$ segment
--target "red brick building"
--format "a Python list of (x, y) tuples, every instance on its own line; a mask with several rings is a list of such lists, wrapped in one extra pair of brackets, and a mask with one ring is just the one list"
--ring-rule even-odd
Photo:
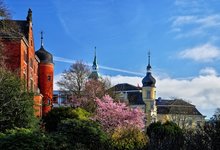
[[(34, 102), (35, 101), (36, 116), (40, 117), (50, 110), (52, 105), (53, 87), (53, 56), (43, 48), (43, 44), (41, 44), (41, 48), (35, 53), (34, 41), (32, 21), (32, 12), (29, 8), (28, 13), (26, 20), (6, 20), (1, 27), (2, 29), (5, 26), (10, 28), (10, 25), (13, 25), (14, 27), (10, 29), (10, 34), (6, 33), (1, 33), (0, 38), (2, 44), (6, 55), (6, 60), (5, 60), (7, 68), (13, 71), (22, 79), (24, 79), (28, 90), (35, 92)], [(43, 49), (43, 53), (41, 53)], [(5, 30), (0, 30), (3, 31)]]

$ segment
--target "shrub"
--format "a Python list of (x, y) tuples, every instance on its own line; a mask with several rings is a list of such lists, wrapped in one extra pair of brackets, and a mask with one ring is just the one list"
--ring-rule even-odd
[(184, 132), (184, 149), (202, 150), (209, 150), (216, 149), (212, 147), (212, 140), (208, 134), (209, 133), (207, 133), (201, 128), (202, 129), (186, 130)]
[(53, 108), (45, 117), (44, 115), (43, 122), (44, 122), (46, 131), (52, 132), (57, 131), (58, 127), (58, 124), (62, 122), (61, 121), (69, 118), (70, 119), (77, 118), (75, 119), (87, 120), (89, 118), (90, 114), (91, 113), (89, 113), (83, 109), (79, 108), (74, 109), (70, 107), (61, 107), (57, 108)]
[(167, 122), (163, 124), (161, 122), (157, 122), (149, 125), (149, 126), (147, 129), (147, 133), (150, 139), (149, 149), (156, 149), (160, 150), (167, 149), (177, 149), (175, 150), (181, 149), (181, 148), (183, 145), (183, 134), (182, 130), (179, 126), (172, 122)]
[(96, 123), (90, 120), (82, 120), (72, 119), (68, 119), (63, 121), (59, 124), (58, 132), (57, 133), (65, 139), (67, 143), (71, 144), (70, 145), (66, 144), (67, 146), (74, 147), (77, 145), (84, 148), (85, 149), (92, 149), (96, 150), (98, 149), (102, 150), (103, 149), (107, 149), (109, 144), (108, 143), (109, 139), (105, 132), (103, 132), (99, 125)]
[(136, 128), (119, 128), (115, 130), (115, 131), (112, 135), (112, 147), (113, 145), (114, 149), (121, 150), (137, 150), (145, 148), (147, 146), (147, 142), (148, 142), (147, 138), (144, 134), (143, 132)]
[(34, 131), (30, 129), (21, 128), (17, 128), (12, 130), (8, 130), (4, 133), (5, 134), (1, 133), (0, 138), (0, 149), (3, 150), (10, 150), (14, 149), (19, 150), (27, 150), (31, 149), (40, 150), (48, 149), (49, 147), (49, 145), (47, 145), (48, 138), (43, 133), (38, 131)]

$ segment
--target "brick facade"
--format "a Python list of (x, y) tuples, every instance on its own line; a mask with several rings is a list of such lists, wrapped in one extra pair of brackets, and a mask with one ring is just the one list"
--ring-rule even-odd
[[(52, 95), (53, 95), (52, 91), (48, 94), (45, 89), (49, 90), (47, 89), (53, 90), (53, 82), (47, 82), (47, 78), (44, 74), (50, 74), (52, 80), (53, 78), (53, 70), (54, 68), (49, 65), (50, 66), (48, 70), (44, 67), (41, 70), (42, 66), (40, 60), (36, 54), (35, 55), (34, 40), (32, 24), (32, 12), (29, 8), (28, 14), (26, 20), (11, 20), (10, 22), (15, 23), (17, 28), (18, 26), (18, 31), (14, 34), (1, 34), (1, 35), (0, 39), (3, 45), (4, 51), (5, 49), (6, 60), (5, 60), (7, 68), (16, 73), (20, 78), (24, 80), (27, 88), (27, 90), (32, 91), (35, 93), (34, 101), (35, 103), (34, 107), (36, 110), (36, 116), (40, 117), (45, 114), (43, 113), (49, 111), (48, 106), (47, 106), (44, 111), (44, 105), (42, 105), (42, 100), (48, 99), (48, 97), (52, 99)], [(52, 105), (50, 102), (50, 106)]]
[(51, 109), (52, 107), (53, 91), (53, 79), (54, 69), (54, 65), (51, 63), (40, 63), (39, 66), (39, 75), (40, 73), (39, 80), (39, 87), (42, 94), (44, 95), (43, 100), (43, 111), (42, 109), (43, 114), (44, 114), (48, 113)]

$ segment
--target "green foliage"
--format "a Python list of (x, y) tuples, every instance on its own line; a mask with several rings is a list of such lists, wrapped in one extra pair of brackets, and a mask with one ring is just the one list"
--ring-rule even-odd
[(61, 136), (63, 139), (62, 145), (67, 147), (61, 147), (64, 149), (74, 149), (78, 144), (78, 148), (80, 147), (83, 149), (95, 149), (93, 150), (102, 149), (106, 149), (108, 145), (107, 143), (108, 141), (108, 137), (105, 132), (103, 132), (99, 125), (96, 123), (90, 120), (89, 120), (68, 119), (63, 121), (59, 124), (57, 135)]
[(45, 126), (46, 130), (50, 132), (57, 131), (59, 123), (61, 123), (61, 121), (67, 119), (71, 119), (75, 118), (78, 119), (87, 120), (90, 115), (90, 113), (81, 108), (78, 108), (74, 109), (70, 107), (60, 107), (58, 108), (53, 108), (43, 119), (44, 124), (45, 122)]
[(0, 132), (2, 132), (6, 130), (7, 129), (12, 129), (16, 127), (21, 128), (27, 128), (34, 127), (36, 124), (36, 119), (34, 115), (34, 110), (33, 106), (34, 104), (33, 97), (33, 93), (28, 93), (24, 87), (24, 83), (15, 75), (9, 71), (6, 70), (2, 68), (0, 68)]
[(184, 149), (202, 150), (211, 150), (213, 149), (212, 144), (212, 140), (209, 135), (209, 133), (205, 132), (205, 130), (201, 128), (202, 129), (186, 130), (184, 132)]
[(77, 108), (72, 110), (74, 114), (75, 114), (77, 119), (82, 120), (89, 120), (89, 117), (92, 115), (84, 109), (83, 109), (79, 107)]
[(0, 138), (0, 149), (3, 150), (13, 150), (11, 149), (20, 150), (29, 150), (33, 149), (36, 150), (40, 150), (49, 149), (49, 145), (47, 143), (48, 139), (42, 132), (30, 130), (31, 129), (17, 128), (12, 130), (8, 130), (4, 133), (5, 134), (1, 133)]
[(144, 134), (143, 132), (136, 128), (119, 128), (113, 133), (112, 138), (112, 145), (114, 149), (121, 150), (135, 150), (142, 149), (147, 146), (147, 142), (148, 142), (147, 138)]
[(219, 149), (220, 145), (220, 108), (217, 108), (212, 118), (207, 123), (204, 128), (204, 131), (207, 133), (211, 140), (212, 149)]
[(150, 144), (149, 149), (155, 149), (159, 150), (166, 149), (177, 149), (175, 150), (181, 149), (181, 148), (183, 145), (183, 134), (182, 130), (179, 126), (172, 122), (167, 122), (163, 124), (161, 122), (157, 122), (149, 125), (149, 126), (147, 129), (147, 133), (150, 139)]

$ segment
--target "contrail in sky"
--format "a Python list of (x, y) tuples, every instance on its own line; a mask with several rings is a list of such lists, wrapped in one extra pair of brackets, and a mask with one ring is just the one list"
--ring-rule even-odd
[[(135, 72), (127, 70), (116, 68), (114, 68), (106, 66), (99, 65), (99, 68), (106, 70), (114, 71), (118, 72), (131, 74), (140, 76), (144, 76), (145, 74), (139, 72)], [(59, 57), (54, 56), (54, 60), (59, 62), (70, 63), (72, 63), (70, 64), (77, 62), (74, 60), (65, 58)], [(91, 63), (87, 63), (87, 65), (92, 66), (92, 64)]]

